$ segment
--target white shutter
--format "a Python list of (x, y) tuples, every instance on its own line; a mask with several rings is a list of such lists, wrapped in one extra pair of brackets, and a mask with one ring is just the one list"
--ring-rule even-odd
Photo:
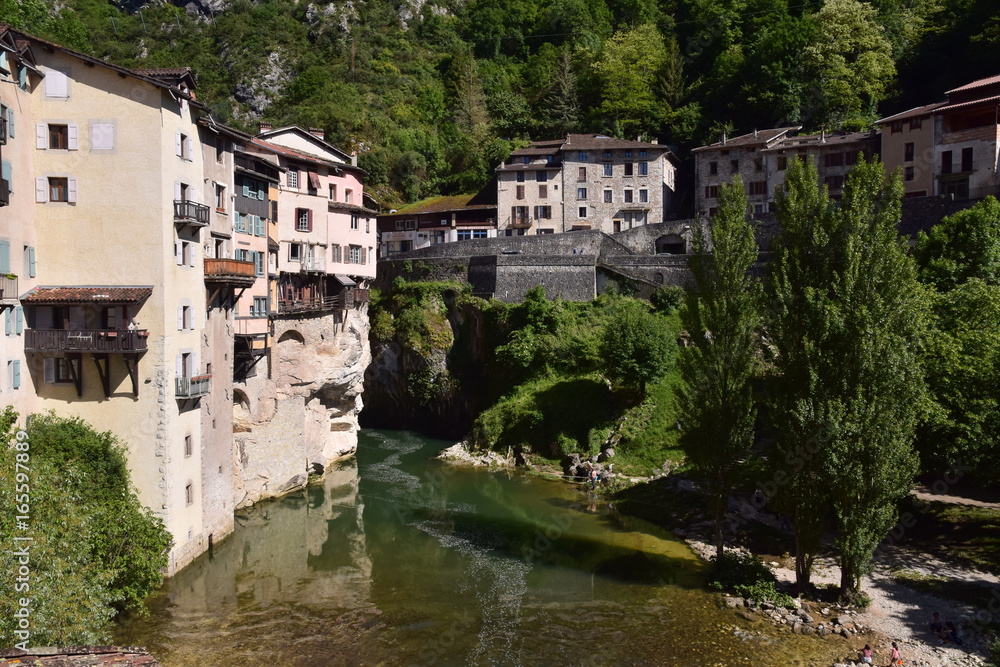
[(183, 355), (179, 354), (176, 358), (176, 372), (178, 378), (184, 377), (184, 360)]
[(187, 161), (193, 161), (193, 141), (192, 137), (185, 137), (185, 153)]
[(36, 149), (41, 149), (43, 150), (47, 148), (47, 124), (41, 123), (36, 125)]
[(189, 246), (189, 254), (188, 263), (190, 267), (194, 267), (195, 263), (196, 245), (191, 243)]
[(68, 186), (68, 190), (67, 199), (69, 203), (77, 203), (77, 178), (71, 177), (67, 179)]
[(79, 138), (78, 126), (75, 124), (68, 124), (68, 150), (78, 150)]
[(174, 197), (175, 201), (180, 201), (182, 198), (182, 185), (180, 181), (175, 181), (174, 186)]
[(47, 202), (47, 179), (39, 176), (36, 180), (36, 202), (42, 203)]
[(55, 364), (53, 358), (45, 358), (43, 361), (43, 367), (44, 383), (54, 383), (55, 379)]
[(184, 330), (184, 319), (183, 306), (177, 306), (177, 330)]
[(188, 200), (193, 202), (202, 203), (200, 196), (200, 191), (193, 188), (189, 188), (188, 191), (189, 193)]
[(191, 377), (198, 375), (198, 370), (199, 368), (197, 360), (197, 352), (192, 352), (188, 358), (190, 364), (189, 371)]
[(195, 323), (196, 315), (196, 310), (193, 306), (188, 309), (189, 316), (189, 320), (188, 324), (190, 330), (194, 330), (196, 327)]
[(175, 136), (175, 151), (177, 156), (182, 156), (183, 147), (182, 144), (182, 134), (180, 131), (176, 131)]
[(178, 241), (175, 241), (175, 261), (177, 265), (183, 265), (183, 253), (182, 242)]

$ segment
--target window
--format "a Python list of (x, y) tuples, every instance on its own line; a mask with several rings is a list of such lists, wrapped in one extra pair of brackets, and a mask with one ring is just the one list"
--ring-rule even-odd
[(356, 264), (360, 264), (364, 263), (363, 250), (361, 246), (353, 245), (349, 245), (349, 256), (348, 263)]
[(717, 175), (718, 171), (718, 165), (717, 161), (711, 161), (709, 164), (709, 174), (712, 175)]
[(603, 166), (603, 177), (611, 177), (613, 174), (613, 165), (609, 163), (605, 163)]
[(858, 156), (858, 152), (852, 151), (848, 151), (845, 155), (845, 165), (852, 166), (856, 164)]
[(633, 203), (633, 191), (629, 189), (625, 189), (623, 193), (623, 203)]
[(839, 190), (843, 189), (845, 178), (843, 175), (836, 175), (834, 176), (829, 176), (824, 179), (824, 182), (831, 191)]
[(249, 215), (236, 212), (234, 220), (234, 231), (238, 233), (249, 233)]
[(216, 183), (215, 186), (215, 203), (217, 212), (225, 213), (227, 201), (226, 192), (226, 186)]
[(909, 162), (914, 160), (914, 155), (915, 151), (913, 142), (909, 142), (904, 144), (904, 161)]
[(633, 163), (624, 163), (624, 176), (628, 177), (633, 176)]
[(973, 147), (962, 148), (961, 161), (961, 168), (962, 172), (968, 172), (973, 171)]
[(843, 166), (844, 162), (844, 157), (843, 153), (827, 153), (824, 157), (824, 167), (838, 167)]
[(904, 168), (904, 181), (913, 181), (915, 177), (915, 168), (912, 166), (908, 166)]
[(264, 276), (264, 253), (259, 251), (250, 251), (250, 259), (254, 262), (255, 276), (260, 277)]
[(639, 153), (639, 157), (646, 157), (647, 155), (647, 151), (645, 150), (640, 150)]
[(360, 226), (360, 219), (358, 214), (351, 214), (350, 229), (355, 230), (359, 230)]
[(612, 152), (610, 151), (604, 151), (603, 155), (603, 159), (608, 160), (612, 159)]
[(583, 182), (587, 180), (587, 172), (586, 167), (579, 167), (578, 172), (578, 181)]
[(23, 248), (24, 271), (28, 277), (36, 278), (36, 266), (35, 247), (26, 245), (24, 245)]
[(19, 306), (18, 307), (5, 309), (5, 334), (9, 336), (14, 334), (19, 335), (23, 334), (24, 324), (24, 315), (23, 308)]
[(920, 129), (922, 124), (922, 120), (919, 116), (914, 118), (911, 118), (909, 122), (910, 130)]
[(92, 121), (90, 124), (90, 146), (91, 150), (106, 150), (110, 151), (115, 149), (115, 123), (112, 121)]
[(577, 200), (587, 200), (587, 188), (582, 187), (577, 189)]
[(538, 187), (538, 198), (547, 198), (547, 185), (541, 184)]
[(738, 159), (734, 159), (730, 161), (730, 172), (733, 173), (737, 173), (739, 170), (739, 161)]
[(520, 222), (527, 218), (527, 214), (528, 208), (525, 206), (517, 206), (512, 208), (512, 216), (516, 222)]
[(185, 487), (185, 501), (186, 505), (191, 505), (194, 501), (194, 492), (192, 483), (188, 483)]
[(526, 165), (531, 163), (531, 157), (529, 156), (524, 156), (523, 159), (523, 164), (527, 164)]
[(941, 155), (941, 174), (948, 174), (952, 173), (952, 166), (953, 162), (952, 151), (944, 151)]
[(175, 149), (176, 155), (187, 161), (193, 160), (193, 142), (192, 138), (182, 132), (178, 131), (175, 136)]
[(631, 150), (626, 150), (625, 153), (625, 157), (628, 158), (632, 158), (633, 156), (633, 151)]
[(48, 177), (49, 201), (56, 202), (69, 202), (69, 197), (68, 178), (62, 177)]
[(763, 158), (755, 158), (754, 164), (755, 172), (762, 172), (764, 167)]
[(74, 124), (48, 124), (42, 123), (36, 125), (36, 149), (73, 150), (78, 150), (78, 126)]
[(648, 203), (648, 190), (644, 189), (639, 189), (639, 203)]
[(261, 317), (265, 317), (267, 313), (266, 297), (254, 297), (251, 309), (251, 316)]
[(20, 360), (10, 360), (8, 363), (8, 382), (10, 387), (15, 390), (20, 388), (20, 374), (21, 376)]
[(312, 213), (311, 209), (300, 209), (296, 209), (296, 231), (305, 232), (312, 232)]
[(194, 329), (194, 310), (192, 306), (188, 305), (180, 305), (178, 309), (177, 330), (190, 330)]
[(755, 182), (750, 182), (748, 185), (748, 194), (751, 196), (767, 195), (767, 188), (766, 181), (757, 181)]
[(292, 167), (290, 166), (286, 174), (286, 183), (288, 188), (293, 189), (298, 189), (299, 185), (299, 172), (297, 167)]
[(184, 435), (184, 456), (189, 458), (192, 454), (192, 435)]
[(8, 161), (3, 161), (0, 165), (0, 177), (7, 182), (8, 194), (13, 193), (12, 174), (12, 164)]
[(546, 171), (537, 171), (535, 174), (535, 178), (536, 182), (543, 183), (547, 181), (547, 177), (548, 175)]
[(302, 243), (289, 243), (289, 253), (288, 257), (289, 261), (301, 261), (302, 253)]
[(521, 171), (518, 171), (515, 176), (516, 181), (517, 183), (521, 183), (525, 182), (525, 172)]
[(603, 203), (613, 203), (613, 191), (610, 189), (605, 189), (603, 192)]
[(535, 206), (535, 217), (539, 219), (551, 219), (551, 206)]
[(332, 256), (332, 261), (335, 263), (341, 263), (342, 257), (341, 246), (338, 244), (334, 244), (331, 246)]
[(521, 200), (525, 198), (525, 185), (516, 185), (516, 199)]
[(345, 203), (349, 204), (353, 203), (353, 190), (349, 188), (345, 188)]
[(488, 232), (484, 229), (474, 229), (470, 230), (459, 230), (457, 233), (457, 240), (482, 239), (488, 238)]
[(79, 365), (79, 361), (75, 359), (57, 358), (44, 358), (43, 365), (43, 374), (44, 382), (52, 384), (64, 384), (72, 382), (74, 377), (78, 377)]
[(578, 155), (578, 160), (581, 161), (587, 161), (589, 155), (585, 152), (579, 152)]
[(67, 73), (52, 69), (47, 69), (45, 72), (44, 82), (45, 86), (45, 96), (52, 98), (69, 98), (69, 81)]
[(895, 121), (891, 123), (890, 130), (891, 134), (899, 133), (903, 131), (902, 130), (903, 121)]
[(337, 184), (329, 184), (329, 199), (333, 201), (337, 200)]
[(68, 149), (68, 125), (48, 124), (48, 134), (49, 138), (48, 147), (51, 149)]
[(215, 140), (216, 158), (216, 163), (224, 163), (225, 158), (226, 146), (226, 142), (224, 138), (220, 136), (216, 136)]
[(777, 161), (777, 171), (785, 171), (787, 168), (787, 156), (778, 156)]
[(705, 198), (707, 199), (718, 198), (718, 185), (705, 186)]
[(640, 176), (648, 176), (648, 162), (639, 162), (638, 165), (638, 172)]
[(587, 216), (587, 207), (583, 206), (578, 208), (578, 217), (582, 218), (586, 218)]

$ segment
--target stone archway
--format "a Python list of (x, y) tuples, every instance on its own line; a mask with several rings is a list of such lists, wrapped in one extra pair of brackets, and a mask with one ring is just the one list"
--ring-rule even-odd
[(655, 253), (659, 255), (664, 254), (676, 254), (681, 255), (686, 254), (687, 244), (683, 236), (676, 234), (666, 234), (657, 238), (655, 242)]

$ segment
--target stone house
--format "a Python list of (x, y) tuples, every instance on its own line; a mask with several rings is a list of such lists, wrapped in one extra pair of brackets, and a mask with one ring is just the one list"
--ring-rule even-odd
[(657, 143), (624, 140), (596, 134), (569, 134), (565, 139), (537, 141), (525, 148), (514, 151), (496, 170), (497, 184), (498, 234), (508, 236), (555, 233), (591, 229), (612, 233), (648, 224), (661, 223), (672, 211), (679, 161), (667, 147)]
[(785, 135), (781, 141), (762, 151), (765, 156), (767, 182), (764, 195), (750, 195), (750, 201), (755, 215), (771, 211), (771, 206), (780, 190), (784, 187), (784, 175), (789, 160), (797, 158), (812, 161), (817, 167), (820, 183), (825, 185), (833, 198), (840, 197), (847, 177), (861, 154), (869, 161), (879, 153), (879, 136), (873, 132), (837, 132), (806, 135)]
[(882, 119), (876, 122), (881, 138), (881, 159), (888, 174), (899, 169), (901, 173), (904, 190), (904, 197), (922, 197), (932, 195), (935, 191), (934, 111), (945, 104), (941, 102), (914, 108)]
[(432, 197), (378, 216), (377, 221), (380, 240), (379, 256), (383, 257), (439, 244), (471, 239), (492, 238), (497, 235), (497, 208), (492, 187), (474, 195), (464, 195)]

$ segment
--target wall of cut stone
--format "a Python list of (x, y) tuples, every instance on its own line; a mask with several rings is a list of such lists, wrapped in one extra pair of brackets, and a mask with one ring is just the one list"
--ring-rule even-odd
[(272, 320), (273, 334), (269, 357), (258, 364), (256, 376), (235, 385), (233, 405), (234, 455), (234, 501), (239, 508), (266, 498), (281, 495), (306, 485), (310, 473), (324, 474), (331, 464), (354, 453), (357, 447), (358, 417), (361, 410), (364, 372), (371, 360), (367, 304), (351, 310)]

